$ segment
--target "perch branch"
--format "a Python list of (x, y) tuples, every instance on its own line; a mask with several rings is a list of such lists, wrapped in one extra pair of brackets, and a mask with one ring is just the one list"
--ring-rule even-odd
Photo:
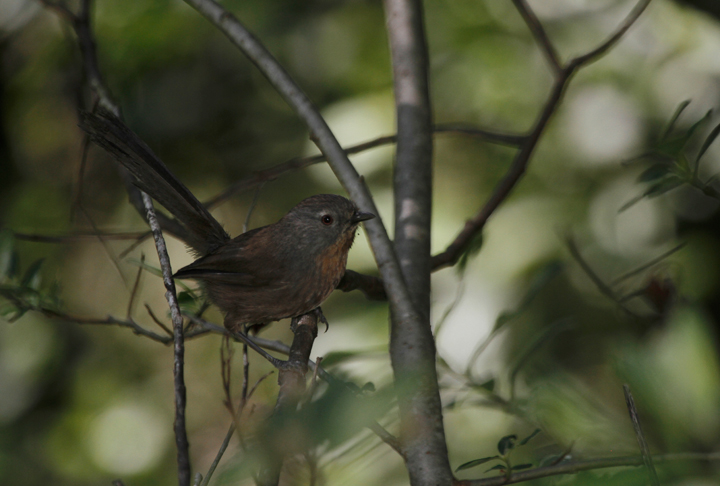
[(142, 192), (142, 196), (147, 215), (147, 219), (153, 234), (162, 270), (163, 282), (166, 289), (165, 295), (170, 309), (173, 326), (174, 342), (174, 361), (175, 413), (174, 431), (176, 440), (179, 486), (189, 486), (191, 481), (191, 473), (188, 442), (185, 421), (186, 395), (186, 389), (184, 381), (184, 349), (183, 320), (179, 307), (171, 266), (164, 239), (155, 212), (151, 197)]

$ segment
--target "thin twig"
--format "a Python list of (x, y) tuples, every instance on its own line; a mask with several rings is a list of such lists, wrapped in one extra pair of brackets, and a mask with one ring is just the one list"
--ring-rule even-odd
[(83, 138), (82, 152), (81, 157), (80, 166), (78, 170), (76, 192), (72, 206), (73, 210), (71, 214), (71, 218), (74, 218), (75, 210), (82, 206), (83, 185), (88, 153), (91, 142), (89, 135), (85, 134)]
[(243, 224), (242, 231), (243, 233), (247, 232), (252, 214), (255, 208), (258, 201), (261, 190), (265, 182), (259, 184), (256, 189), (245, 219)]
[(647, 442), (642, 431), (633, 397), (628, 384), (624, 384), (623, 389), (628, 410), (640, 448), (644, 464), (648, 470), (652, 486), (660, 486), (659, 480), (649, 450)]
[(85, 218), (90, 224), (97, 239), (101, 244), (112, 264), (127, 289), (128, 283), (120, 265), (119, 259), (102, 235), (91, 216), (85, 209), (84, 207), (80, 207), (81, 210)]
[[(232, 420), (222, 444), (202, 482), (199, 486), (207, 486), (225, 452), (234, 433), (237, 427), (237, 420)], [(247, 402), (261, 382), (274, 372), (270, 371), (258, 379), (257, 381), (246, 397), (242, 399), (237, 412), (237, 417), (240, 416)], [(242, 443), (242, 435), (239, 435), (241, 441)]]
[[(63, 235), (45, 235), (13, 232), (14, 237), (19, 240), (40, 243), (65, 243), (90, 240), (97, 240), (99, 236), (107, 240), (135, 240), (147, 233), (128, 232), (130, 233), (99, 233), (94, 232), (86, 233), (79, 233)], [(150, 235), (149, 231), (147, 234)]]
[[(305, 168), (312, 165), (327, 161), (326, 155), (321, 154), (311, 156), (294, 158), (270, 168), (255, 172), (234, 183), (219, 194), (204, 203), (207, 208), (213, 208), (237, 194), (256, 188), (262, 184), (275, 180), (287, 173)], [(477, 138), (492, 143), (510, 146), (519, 146), (528, 138), (523, 135), (494, 132), (478, 128), (468, 124), (453, 123), (455, 124), (442, 124), (434, 126), (434, 132), (440, 134), (458, 134)], [(352, 155), (381, 146), (396, 143), (398, 135), (388, 135), (342, 149), (346, 155)]]
[(575, 58), (569, 63), (566, 69), (572, 68), (576, 69), (580, 67), (596, 61), (611, 49), (635, 23), (649, 5), (652, 0), (640, 0), (616, 30), (616, 31), (597, 47), (591, 51)]
[(272, 364), (275, 368), (280, 369), (284, 368), (285, 362), (272, 356), (263, 349), (255, 341), (255, 339), (241, 332), (232, 332), (224, 328), (209, 322), (190, 314), (185, 313), (185, 315), (206, 331), (210, 331), (222, 334), (228, 334), (237, 340), (246, 344), (255, 351)]
[(568, 236), (566, 240), (567, 245), (570, 252), (573, 257), (585, 273), (595, 285), (601, 293), (617, 304), (621, 310), (632, 317), (640, 317), (625, 306), (622, 299), (597, 275), (593, 269), (585, 260), (580, 253), (572, 237)]
[(134, 284), (131, 293), (128, 305), (127, 312), (127, 318), (130, 319), (132, 315), (136, 296), (138, 291), (143, 270), (143, 265), (145, 261), (145, 256), (144, 252), (141, 256), (140, 263)]
[[(531, 157), (540, 139), (563, 97), (566, 87), (578, 69), (596, 61), (610, 49), (636, 21), (652, 0), (640, 0), (632, 11), (614, 33), (596, 48), (571, 60), (560, 70), (556, 72), (555, 81), (547, 100), (527, 138), (516, 155), (508, 171), (494, 189), (492, 195), (476, 215), (466, 222), (465, 226), (445, 251), (433, 256), (433, 271), (455, 264), (476, 235), (483, 229), (487, 221), (499, 206), (510, 194), (525, 173)], [(542, 46), (549, 44), (548, 38), (530, 25), (534, 35), (539, 38)], [(514, 0), (516, 4), (534, 17), (526, 3)], [(549, 51), (544, 47), (547, 56)]]
[(687, 243), (684, 242), (653, 259), (631, 271), (624, 274), (618, 277), (611, 282), (609, 286), (615, 286), (632, 277), (641, 273), (657, 264), (678, 251), (685, 247)]
[(404, 455), (400, 441), (377, 422), (374, 421), (367, 425), (370, 430), (376, 434), (379, 438), (393, 449), (402, 457), (404, 457)]
[(169, 336), (173, 336), (173, 334), (171, 330), (156, 316), (149, 305), (149, 304), (145, 303), (144, 305), (148, 313), (153, 321), (166, 332)]
[[(141, 335), (164, 344), (168, 344), (173, 341), (171, 337), (159, 335), (140, 326), (133, 319), (122, 319), (111, 316), (104, 318), (87, 317), (77, 316), (60, 312), (56, 310), (40, 306), (27, 306), (29, 310), (37, 311), (50, 318), (76, 323), (82, 325), (115, 325), (131, 329), (137, 335)], [(6, 295), (1, 288), (0, 294)]]
[(143, 201), (147, 214), (147, 219), (153, 234), (163, 275), (163, 280), (166, 290), (165, 296), (169, 306), (173, 323), (174, 345), (174, 363), (173, 367), (175, 391), (175, 420), (174, 427), (177, 450), (178, 478), (180, 486), (189, 486), (191, 481), (191, 473), (189, 453), (189, 447), (185, 422), (186, 390), (184, 380), (184, 349), (183, 320), (178, 303), (171, 267), (164, 239), (155, 212), (151, 197), (142, 192)]
[(535, 14), (529, 7), (525, 0), (512, 0), (515, 6), (523, 18), (531, 32), (540, 46), (543, 53), (547, 59), (552, 69), (555, 76), (561, 76), (563, 68), (555, 48), (549, 39), (544, 28)]
[[(505, 484), (519, 483), (535, 479), (560, 475), (575, 474), (584, 471), (617, 467), (635, 467), (644, 465), (642, 456), (628, 456), (624, 457), (616, 457), (592, 459), (582, 461), (568, 462), (552, 466), (542, 467), (513, 473), (509, 481), (504, 475), (490, 478), (456, 481), (453, 486), (501, 486)], [(720, 461), (720, 452), (705, 453), (686, 452), (652, 455), (654, 463), (662, 463), (678, 461)]]

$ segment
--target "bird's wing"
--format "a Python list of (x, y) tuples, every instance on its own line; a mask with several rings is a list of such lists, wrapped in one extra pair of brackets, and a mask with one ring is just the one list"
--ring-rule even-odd
[(216, 283), (222, 283), (239, 286), (256, 287), (261, 286), (268, 287), (281, 284), (284, 273), (282, 263), (278, 261), (268, 261), (268, 256), (272, 256), (272, 252), (269, 247), (261, 251), (263, 242), (272, 241), (272, 238), (264, 238), (262, 233), (271, 232), (270, 226), (266, 226), (249, 231), (235, 238), (211, 253), (197, 260), (191, 264), (177, 271), (173, 277), (181, 279), (190, 278)]

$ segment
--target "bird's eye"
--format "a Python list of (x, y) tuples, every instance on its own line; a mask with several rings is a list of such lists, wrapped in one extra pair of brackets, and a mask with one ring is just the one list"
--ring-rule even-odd
[(332, 216), (328, 215), (323, 215), (325, 216), (322, 216), (321, 220), (323, 224), (328, 226), (332, 224), (334, 220), (333, 220)]

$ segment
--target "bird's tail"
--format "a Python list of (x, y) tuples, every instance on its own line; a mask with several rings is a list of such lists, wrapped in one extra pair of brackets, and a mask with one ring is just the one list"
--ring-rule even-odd
[(91, 140), (115, 157), (131, 174), (135, 185), (161, 204), (187, 228), (190, 238), (185, 242), (200, 253), (205, 254), (231, 238), (217, 221), (183, 183), (179, 181), (145, 143), (121, 121), (111, 113), (100, 109), (97, 113), (80, 112), (80, 127), (89, 134)]

